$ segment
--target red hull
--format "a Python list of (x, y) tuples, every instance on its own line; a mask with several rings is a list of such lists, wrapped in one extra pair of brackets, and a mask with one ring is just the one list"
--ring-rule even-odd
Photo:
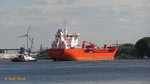
[(94, 52), (95, 53), (91, 52), (87, 52), (82, 49), (48, 49), (48, 55), (55, 61), (90, 61), (105, 60), (114, 60), (114, 56), (115, 56), (117, 50), (118, 50), (117, 48), (113, 51), (106, 51), (96, 52), (98, 53)]

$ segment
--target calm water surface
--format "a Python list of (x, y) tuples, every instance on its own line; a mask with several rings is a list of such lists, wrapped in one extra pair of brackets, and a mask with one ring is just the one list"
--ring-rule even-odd
[[(4, 61), (5, 60), (0, 60), (0, 84), (150, 84), (150, 60), (125, 60), (105, 61), (81, 61), (83, 62), (71, 61), (55, 62), (48, 60), (40, 60), (36, 62), (11, 62), (10, 60)], [(24, 80), (6, 80), (4, 79), (9, 77), (12, 78), (27, 78)]]

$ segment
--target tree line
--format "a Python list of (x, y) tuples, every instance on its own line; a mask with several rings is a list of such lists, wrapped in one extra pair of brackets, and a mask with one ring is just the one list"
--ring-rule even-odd
[(121, 59), (136, 58), (150, 58), (150, 37), (145, 37), (139, 40), (134, 44), (128, 43), (123, 44), (118, 46), (118, 50), (116, 54), (115, 58)]

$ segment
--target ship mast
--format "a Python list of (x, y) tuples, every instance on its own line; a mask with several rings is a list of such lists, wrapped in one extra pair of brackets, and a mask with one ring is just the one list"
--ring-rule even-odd
[(64, 35), (66, 35), (68, 33), (67, 28), (66, 21), (64, 21)]

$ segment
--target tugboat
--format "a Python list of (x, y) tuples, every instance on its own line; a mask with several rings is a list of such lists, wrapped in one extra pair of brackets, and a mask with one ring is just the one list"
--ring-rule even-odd
[(58, 31), (55, 36), (55, 39), (51, 45), (53, 46), (51, 48), (47, 50), (49, 52), (47, 52), (50, 58), (51, 58), (55, 61), (91, 61), (108, 60), (114, 60), (114, 57), (118, 49), (119, 48), (117, 48), (113, 45), (107, 46), (105, 43), (103, 48), (99, 48), (98, 46), (93, 44), (92, 42), (84, 41), (83, 42), (81, 47), (78, 43), (78, 39), (80, 34), (76, 32), (74, 33), (68, 33), (67, 28), (65, 25), (64, 31), (63, 33), (62, 29), (58, 29)]
[(18, 57), (15, 58), (10, 61), (15, 62), (32, 62), (35, 61), (33, 62), (37, 61), (37, 59), (30, 56), (30, 52), (28, 52), (22, 47), (21, 46), (20, 51)]

